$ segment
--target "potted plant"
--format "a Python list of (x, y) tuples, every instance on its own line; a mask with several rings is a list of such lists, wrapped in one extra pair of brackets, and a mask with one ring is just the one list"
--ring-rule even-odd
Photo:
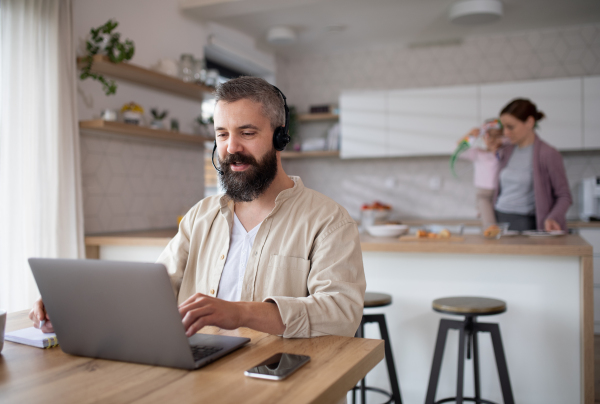
[(196, 118), (195, 122), (197, 123), (198, 131), (199, 134), (213, 138), (215, 138), (214, 121), (213, 116), (206, 118), (201, 115)]
[(161, 112), (160, 113), (158, 109), (154, 108), (152, 109), (151, 110), (152, 120), (150, 126), (151, 128), (156, 129), (163, 129), (164, 127), (164, 119), (167, 115), (169, 111), (165, 110)]
[(90, 78), (101, 82), (106, 95), (115, 94), (117, 86), (114, 80), (106, 80), (103, 75), (91, 72), (91, 69), (94, 55), (99, 54), (106, 55), (112, 63), (118, 63), (129, 60), (133, 57), (135, 49), (133, 41), (128, 39), (120, 43), (120, 34), (112, 31), (118, 26), (118, 22), (110, 20), (100, 27), (91, 29), (86, 42), (86, 50), (87, 54), (84, 59), (86, 63), (81, 72), (80, 79), (83, 80)]
[(144, 110), (141, 106), (133, 102), (129, 102), (131, 103), (124, 104), (121, 110), (124, 122), (131, 124), (139, 125), (142, 119), (143, 114)]

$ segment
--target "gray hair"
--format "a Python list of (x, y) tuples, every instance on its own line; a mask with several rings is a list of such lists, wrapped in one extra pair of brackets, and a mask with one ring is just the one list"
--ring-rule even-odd
[(243, 99), (247, 99), (262, 104), (263, 113), (269, 119), (272, 129), (285, 125), (285, 115), (283, 99), (277, 89), (262, 78), (246, 76), (242, 76), (228, 81), (217, 86), (215, 96), (217, 102), (221, 101), (229, 103)]

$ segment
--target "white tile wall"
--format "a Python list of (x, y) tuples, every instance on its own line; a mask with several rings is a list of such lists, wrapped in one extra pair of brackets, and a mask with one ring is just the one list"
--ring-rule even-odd
[[(434, 219), (475, 218), (477, 214), (475, 207), (475, 189), (472, 183), (473, 172), (471, 163), (458, 160), (456, 164), (457, 179), (450, 173), (448, 157), (411, 157), (402, 158), (351, 160), (343, 160), (332, 158), (297, 160), (284, 161), (284, 170), (290, 175), (300, 175), (306, 186), (325, 194), (344, 206), (355, 219), (360, 218), (360, 205), (377, 200), (392, 205), (394, 210), (394, 215), (401, 219), (412, 218)], [(578, 185), (581, 179), (592, 176), (600, 176), (600, 153), (584, 152), (563, 154), (564, 161), (574, 203), (566, 214), (569, 219), (578, 219)], [(430, 180), (441, 178), (441, 189), (432, 191), (429, 186)]]
[(184, 213), (202, 198), (204, 193), (204, 148), (192, 148), (166, 143), (85, 134), (81, 136), (81, 147), (85, 228), (85, 234), (119, 231), (142, 230), (146, 229), (176, 227), (177, 223), (177, 216)]
[[(383, 89), (442, 86), (576, 76), (600, 74), (600, 24), (491, 36), (468, 37), (458, 46), (410, 49), (403, 45), (382, 46), (376, 49), (360, 49), (313, 55), (286, 60), (279, 59), (277, 83), (286, 94), (289, 103), (303, 113), (312, 104), (336, 103), (342, 90), (359, 89)], [(451, 176), (447, 157), (419, 157), (369, 160), (309, 159), (284, 162), (284, 168), (288, 174), (300, 175), (306, 185), (331, 197), (346, 207), (353, 216), (358, 217), (360, 204), (377, 199), (393, 205), (397, 214), (403, 217), (436, 218), (469, 218), (477, 216), (474, 206), (475, 189), (472, 185), (472, 167), (466, 162), (457, 163), (458, 180)], [(577, 186), (580, 180), (588, 176), (600, 175), (600, 153), (565, 153), (564, 159), (575, 203), (567, 214), (571, 218), (577, 218)], [(442, 189), (433, 191), (428, 186), (430, 178), (439, 176), (442, 180)], [(384, 181), (389, 177), (395, 179), (393, 188), (387, 188)], [(456, 133), (457, 138), (464, 134)]]

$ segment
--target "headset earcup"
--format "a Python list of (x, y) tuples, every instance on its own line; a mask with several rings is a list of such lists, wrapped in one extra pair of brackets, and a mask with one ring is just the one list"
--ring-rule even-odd
[(273, 143), (274, 147), (277, 151), (281, 151), (285, 149), (290, 140), (289, 136), (286, 135), (283, 127), (279, 127), (275, 129), (273, 136)]

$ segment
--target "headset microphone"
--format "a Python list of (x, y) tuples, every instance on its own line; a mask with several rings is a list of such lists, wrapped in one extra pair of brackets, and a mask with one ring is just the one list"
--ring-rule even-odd
[(219, 167), (218, 169), (216, 165), (215, 164), (214, 159), (214, 155), (217, 148), (217, 144), (215, 139), (211, 160), (213, 165), (213, 166), (215, 169), (221, 176), (225, 174), (224, 173)]

